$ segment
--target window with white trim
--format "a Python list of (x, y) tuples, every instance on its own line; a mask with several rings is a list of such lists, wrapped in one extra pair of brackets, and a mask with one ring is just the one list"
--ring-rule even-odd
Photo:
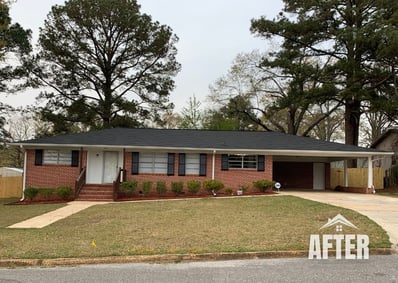
[(200, 166), (200, 154), (186, 154), (185, 167), (185, 173), (188, 174), (193, 175), (197, 175), (199, 174)]
[(147, 173), (166, 174), (167, 172), (167, 168), (168, 154), (166, 153), (140, 153), (139, 162), (139, 172), (142, 173)]
[(43, 164), (56, 165), (70, 165), (72, 160), (72, 153), (71, 151), (63, 150), (44, 150), (43, 153)]
[(256, 169), (257, 167), (257, 155), (229, 155), (228, 158), (228, 167), (232, 169)]

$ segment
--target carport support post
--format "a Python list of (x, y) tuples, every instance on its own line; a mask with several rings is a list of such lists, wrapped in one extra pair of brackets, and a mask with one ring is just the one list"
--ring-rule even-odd
[(373, 171), (372, 156), (369, 156), (368, 159), (368, 189), (374, 188), (373, 187)]
[(348, 171), (347, 160), (344, 160), (344, 187), (348, 187)]

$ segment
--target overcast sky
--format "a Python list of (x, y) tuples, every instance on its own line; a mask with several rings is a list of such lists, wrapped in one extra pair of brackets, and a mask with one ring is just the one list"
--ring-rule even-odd
[[(264, 51), (267, 43), (262, 39), (254, 37), (250, 32), (250, 20), (264, 15), (271, 19), (275, 17), (282, 7), (282, 0), (192, 0), (137, 0), (141, 6), (141, 11), (151, 15), (153, 19), (170, 26), (179, 38), (177, 60), (182, 66), (182, 70), (175, 79), (176, 83), (176, 88), (169, 99), (176, 105), (177, 113), (186, 104), (190, 96), (194, 95), (202, 101), (207, 96), (209, 85), (227, 72), (237, 54), (243, 52), (249, 52), (255, 49)], [(63, 4), (65, 0), (18, 0), (12, 5), (10, 13), (13, 22), (18, 22), (25, 28), (33, 30), (33, 42), (35, 45), (38, 35), (38, 30), (42, 25), (51, 7), (56, 4)], [(28, 91), (23, 94), (7, 98), (5, 102), (17, 106), (29, 103), (33, 103), (34, 91)]]

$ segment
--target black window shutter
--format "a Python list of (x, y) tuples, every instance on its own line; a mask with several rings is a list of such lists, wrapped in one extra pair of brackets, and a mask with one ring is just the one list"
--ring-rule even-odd
[(263, 155), (258, 155), (257, 160), (257, 171), (265, 171), (265, 156)]
[(131, 174), (134, 175), (138, 175), (139, 173), (139, 152), (132, 152), (132, 161)]
[(37, 166), (41, 166), (43, 162), (43, 151), (42, 149), (39, 149), (35, 150), (35, 165)]
[(228, 155), (226, 154), (222, 154), (221, 159), (222, 157), (221, 164), (222, 162), (221, 166), (221, 170), (225, 171), (229, 169), (228, 162)]
[(185, 153), (180, 153), (179, 156), (178, 171), (178, 175), (181, 176), (185, 176), (186, 172), (185, 165), (186, 161), (186, 157)]
[(72, 153), (71, 163), (71, 167), (78, 167), (79, 163), (79, 151), (77, 150), (73, 150)]
[(168, 153), (168, 157), (167, 170), (167, 175), (169, 176), (173, 176), (174, 174), (174, 166), (175, 154), (173, 153)]
[(207, 154), (200, 154), (200, 163), (199, 176), (206, 176), (207, 166)]

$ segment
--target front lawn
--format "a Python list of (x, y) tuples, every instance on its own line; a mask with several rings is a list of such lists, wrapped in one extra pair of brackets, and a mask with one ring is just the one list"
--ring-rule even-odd
[[(16, 203), (20, 200), (16, 198), (10, 198), (8, 199), (0, 199), (0, 227), (6, 227), (11, 225), (25, 220), (45, 213), (56, 209), (62, 207), (66, 205), (66, 203), (50, 204), (43, 204), (21, 205), (12, 205), (12, 203)], [(0, 234), (0, 248), (1, 246), (1, 240), (2, 238)]]
[[(0, 229), (0, 258), (43, 258), (121, 256), (133, 255), (191, 253), (268, 251), (287, 250), (308, 250), (309, 235), (321, 233), (319, 228), (339, 213), (360, 228), (350, 232), (370, 235), (370, 247), (390, 247), (388, 237), (384, 230), (366, 217), (349, 210), (298, 198), (291, 196), (266, 196), (268, 197), (216, 198), (189, 200), (142, 202), (115, 203), (95, 206), (41, 229), (7, 229), (3, 223)], [(1, 206), (1, 211), (24, 209), (24, 207)], [(12, 219), (13, 213), (8, 213)]]

